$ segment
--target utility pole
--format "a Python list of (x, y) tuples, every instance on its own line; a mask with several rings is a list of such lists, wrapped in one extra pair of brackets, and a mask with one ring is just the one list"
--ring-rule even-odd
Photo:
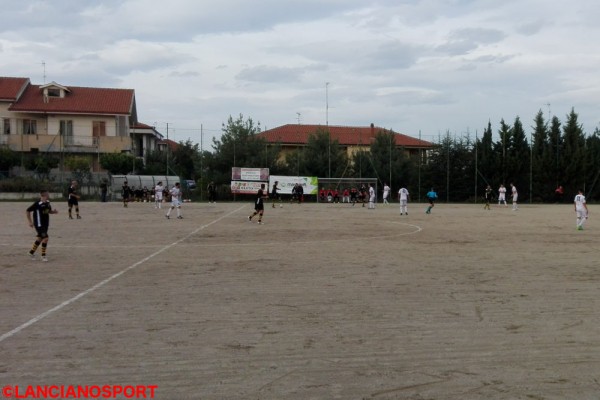
[(331, 178), (331, 135), (328, 126), (328, 90), (329, 82), (326, 82), (326, 127), (328, 134), (328, 178)]
[(166, 176), (170, 175), (169, 174), (169, 152), (170, 148), (169, 141), (169, 124), (167, 121), (166, 126), (166, 138), (167, 136), (166, 145)]

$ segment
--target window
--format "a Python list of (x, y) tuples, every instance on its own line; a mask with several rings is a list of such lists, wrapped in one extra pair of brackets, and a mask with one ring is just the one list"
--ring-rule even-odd
[(93, 137), (97, 137), (106, 136), (106, 125), (105, 121), (93, 121)]
[(3, 121), (3, 131), (2, 129), (3, 134), (7, 135), (11, 134), (10, 129), (10, 119), (6, 118), (4, 118)]
[(24, 119), (23, 122), (23, 134), (30, 135), (37, 134), (37, 125), (36, 120)]
[(60, 123), (60, 135), (64, 137), (65, 144), (72, 144), (73, 142), (73, 121), (71, 120), (61, 120)]
[(48, 88), (48, 96), (51, 97), (61, 97), (61, 93), (60, 89), (56, 88)]

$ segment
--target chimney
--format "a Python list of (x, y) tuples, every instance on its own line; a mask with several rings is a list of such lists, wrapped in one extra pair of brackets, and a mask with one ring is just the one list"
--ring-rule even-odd
[(373, 123), (370, 124), (371, 137), (375, 137), (375, 127)]

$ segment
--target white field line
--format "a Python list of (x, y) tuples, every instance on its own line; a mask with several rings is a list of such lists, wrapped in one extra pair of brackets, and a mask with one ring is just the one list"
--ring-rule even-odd
[(193, 235), (206, 228), (235, 213), (246, 207), (248, 207), (245, 205), (224, 215), (211, 222), (201, 226), (190, 233), (186, 236), (174, 242), (163, 247), (150, 255), (118, 272), (84, 291), (48, 310), (40, 314), (10, 331), (5, 333), (0, 336), (0, 342), (1, 342), (17, 334), (23, 330), (50, 315), (75, 302), (81, 298), (91, 293), (100, 288), (129, 271), (134, 269), (149, 260), (184, 241)]

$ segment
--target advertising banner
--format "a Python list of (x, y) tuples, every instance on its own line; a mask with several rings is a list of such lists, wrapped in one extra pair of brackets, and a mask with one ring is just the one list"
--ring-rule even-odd
[(269, 177), (269, 185), (268, 189), (269, 193), (271, 192), (273, 183), (278, 180), (278, 187), (281, 189), (277, 192), (280, 194), (292, 194), (292, 189), (298, 182), (303, 186), (303, 195), (316, 195), (318, 191), (318, 177), (288, 176), (277, 176), (273, 175)]
[(250, 168), (232, 167), (232, 181), (258, 181), (267, 182), (269, 175), (269, 168)]
[(256, 194), (259, 189), (261, 184), (265, 184), (265, 194), (269, 193), (267, 189), (268, 182), (243, 181), (231, 181), (231, 192), (238, 194)]

